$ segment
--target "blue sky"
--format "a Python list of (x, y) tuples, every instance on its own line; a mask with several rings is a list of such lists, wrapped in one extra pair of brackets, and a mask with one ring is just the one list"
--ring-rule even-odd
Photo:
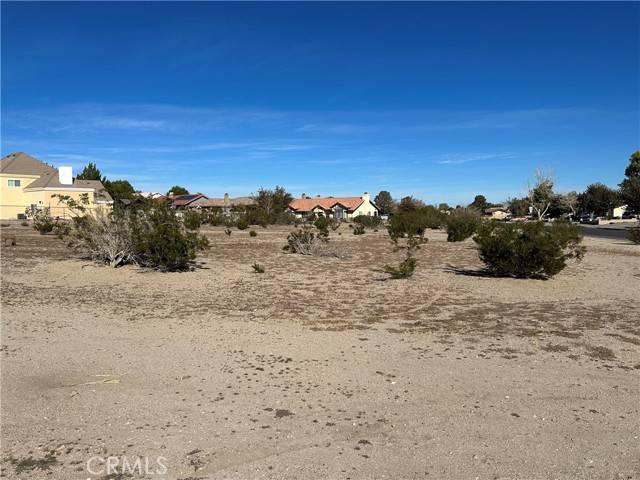
[(597, 180), (613, 186), (620, 182), (630, 153), (640, 147), (640, 3), (144, 3), (2, 3), (2, 154), (22, 150), (55, 165), (70, 164), (76, 169), (93, 160), (109, 178), (127, 178), (140, 190), (166, 191), (173, 183), (214, 196), (251, 193), (261, 186), (285, 185), (292, 193), (343, 195), (387, 189), (396, 197), (412, 194), (429, 202), (469, 203), (478, 192), (497, 202), (522, 193), (536, 166), (552, 170), (559, 190), (579, 190)]

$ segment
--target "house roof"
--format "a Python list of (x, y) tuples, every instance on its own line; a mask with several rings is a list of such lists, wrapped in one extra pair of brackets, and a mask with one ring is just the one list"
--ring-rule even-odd
[(3, 157), (0, 161), (0, 173), (19, 175), (41, 175), (47, 172), (56, 171), (55, 168), (29, 155), (22, 152), (15, 152)]
[(41, 189), (52, 188), (73, 190), (76, 189), (92, 189), (96, 195), (96, 201), (101, 202), (113, 202), (112, 198), (100, 180), (87, 180), (75, 179), (72, 185), (61, 184), (59, 180), (59, 175), (57, 170), (52, 171), (46, 172), (27, 186), (25, 190), (36, 189)]
[(95, 193), (96, 199), (95, 197), (96, 202), (113, 202), (113, 199), (100, 180), (80, 180), (76, 179), (73, 184), (73, 187), (80, 188), (93, 188)]
[(206, 195), (199, 193), (197, 194), (191, 194), (183, 195), (169, 196), (172, 202), (173, 206), (185, 206), (198, 199), (202, 198), (207, 199)]
[(315, 198), (294, 199), (289, 205), (290, 208), (298, 212), (309, 212), (318, 207), (328, 210), (335, 206), (337, 203), (352, 211), (356, 209), (363, 203), (363, 199), (360, 197), (317, 197)]
[(189, 204), (201, 207), (220, 207), (247, 206), (255, 204), (255, 200), (250, 196), (241, 196), (243, 197), (228, 198), (230, 197), (222, 198), (208, 198), (206, 197), (195, 200)]

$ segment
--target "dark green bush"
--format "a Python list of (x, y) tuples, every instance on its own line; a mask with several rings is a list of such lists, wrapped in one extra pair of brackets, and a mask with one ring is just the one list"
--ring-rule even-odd
[(203, 222), (203, 215), (197, 211), (189, 210), (184, 213), (183, 220), (184, 226), (189, 230), (198, 230), (201, 226)]
[(392, 279), (403, 279), (411, 277), (414, 274), (417, 262), (415, 258), (411, 256), (407, 256), (399, 265), (398, 267), (394, 267), (389, 265), (384, 265), (383, 269), (385, 273), (389, 274)]
[(628, 237), (632, 242), (636, 244), (640, 244), (640, 222), (637, 226), (631, 227), (628, 230)]
[(236, 221), (236, 227), (240, 230), (244, 230), (248, 228), (249, 226), (249, 224), (246, 218), (242, 217)]
[(263, 265), (256, 263), (255, 262), (252, 266), (254, 273), (265, 273), (265, 268)]
[(501, 223), (493, 222), (486, 222), (479, 227), (474, 239), (478, 245), (481, 259), (490, 273), (497, 276), (507, 276), (519, 278), (549, 278), (563, 270), (568, 260), (574, 258), (579, 261), (583, 256), (586, 249), (579, 245), (582, 239), (576, 226), (564, 221), (555, 222), (552, 226), (546, 227), (543, 222), (527, 222)]
[(26, 227), (30, 226), (28, 225), (30, 224), (26, 221), (22, 221), (21, 224), (21, 226)]
[(318, 216), (316, 220), (313, 223), (313, 224), (319, 232), (319, 235), (325, 238), (329, 237), (330, 220), (324, 216)]
[(228, 228), (224, 228), (226, 229), (224, 231), (226, 235), (230, 237), (232, 233), (232, 230)]
[(365, 227), (362, 225), (355, 225), (353, 229), (353, 234), (356, 235), (361, 235), (365, 234)]
[(129, 217), (131, 221), (131, 235), (136, 261), (139, 265), (164, 271), (183, 271), (189, 269), (196, 257), (197, 252), (208, 248), (209, 244), (206, 238), (195, 231), (187, 230), (177, 216), (174, 210), (165, 206), (157, 206), (137, 212)]
[(358, 215), (352, 219), (353, 222), (362, 226), (366, 228), (374, 228), (379, 226), (383, 223), (379, 216)]
[(453, 211), (446, 219), (447, 242), (459, 242), (471, 237), (476, 231), (480, 223), (480, 218), (475, 212), (467, 210), (459, 209)]
[(257, 237), (258, 234), (257, 233), (255, 230), (251, 230), (249, 233), (249, 236), (252, 237)]

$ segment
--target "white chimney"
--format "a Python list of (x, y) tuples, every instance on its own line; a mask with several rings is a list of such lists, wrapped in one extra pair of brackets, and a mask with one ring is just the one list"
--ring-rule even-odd
[(58, 169), (59, 176), (59, 180), (62, 185), (72, 185), (73, 183), (72, 168), (71, 166), (60, 166)]
[(361, 197), (364, 202), (369, 202), (370, 200), (370, 194), (368, 192), (364, 192), (364, 193)]

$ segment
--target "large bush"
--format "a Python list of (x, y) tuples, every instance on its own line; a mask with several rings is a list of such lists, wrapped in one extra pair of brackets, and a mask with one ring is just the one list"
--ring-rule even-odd
[(387, 227), (389, 235), (394, 245), (394, 251), (405, 250), (405, 259), (396, 267), (389, 265), (383, 266), (383, 271), (389, 274), (392, 279), (397, 279), (408, 278), (413, 275), (417, 262), (414, 256), (416, 250), (418, 250), (422, 244), (428, 242), (424, 236), (425, 231), (430, 223), (430, 212), (424, 215), (424, 208), (408, 208), (400, 211), (392, 217)]
[(454, 211), (447, 217), (445, 225), (447, 233), (447, 241), (452, 242), (459, 242), (471, 237), (476, 231), (480, 223), (480, 217), (474, 212), (469, 210), (459, 209)]
[(198, 230), (202, 224), (205, 216), (198, 211), (189, 210), (184, 213), (183, 220), (184, 226), (189, 230)]
[(585, 248), (580, 245), (581, 239), (577, 227), (568, 222), (560, 221), (547, 228), (543, 222), (520, 222), (510, 223), (486, 222), (480, 226), (474, 240), (478, 245), (481, 260), (485, 263), (488, 271), (497, 276), (508, 276), (520, 278), (549, 278), (563, 270), (568, 260), (573, 259), (579, 260), (584, 256)]
[(112, 213), (103, 213), (99, 211), (94, 215), (87, 214), (75, 217), (66, 235), (70, 245), (91, 259), (116, 267), (126, 264), (134, 264), (163, 271), (182, 271), (191, 268), (198, 252), (208, 247), (208, 240), (196, 231), (187, 229), (174, 210), (163, 204), (146, 204), (138, 208), (129, 210), (118, 209)]
[(328, 241), (328, 237), (321, 231), (317, 233), (312, 230), (312, 228), (306, 226), (291, 233), (287, 236), (287, 244), (283, 248), (286, 252), (314, 256), (335, 256), (335, 253), (327, 250), (326, 245)]
[(354, 217), (352, 221), (357, 224), (361, 225), (362, 227), (369, 228), (374, 228), (379, 227), (382, 223), (381, 217), (377, 216), (359, 215)]

